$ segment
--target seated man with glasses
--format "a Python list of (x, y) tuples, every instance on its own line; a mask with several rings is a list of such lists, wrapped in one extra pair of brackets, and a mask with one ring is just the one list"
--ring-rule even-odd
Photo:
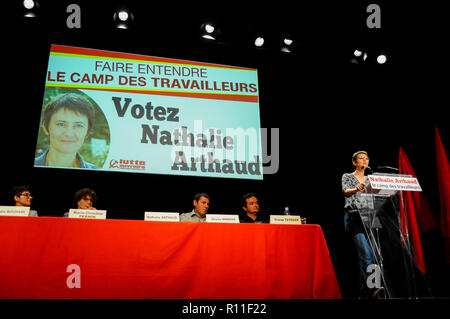
[[(29, 186), (16, 186), (11, 190), (9, 194), (10, 194), (9, 197), (14, 205), (15, 206), (30, 207), (31, 205), (32, 198)], [(38, 217), (38, 214), (36, 210), (31, 210), (30, 208), (30, 215), (28, 216)]]

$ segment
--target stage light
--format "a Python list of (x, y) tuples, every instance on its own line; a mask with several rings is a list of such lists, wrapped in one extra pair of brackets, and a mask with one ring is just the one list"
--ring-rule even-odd
[(123, 29), (128, 29), (130, 28), (132, 23), (133, 23), (134, 18), (133, 14), (129, 11), (125, 9), (119, 9), (114, 13), (113, 17), (114, 25), (116, 28)]
[(361, 51), (357, 49), (354, 51), (354, 56), (356, 57), (360, 57), (362, 55), (362, 51)]
[(29, 10), (33, 8), (34, 8), (35, 4), (36, 3), (32, 0), (24, 0), (23, 3), (24, 7)]
[(387, 57), (386, 56), (382, 54), (383, 55), (379, 55), (377, 58), (377, 62), (380, 64), (384, 64), (387, 60)]
[(200, 31), (200, 36), (205, 39), (215, 41), (220, 35), (221, 34), (220, 29), (217, 29), (213, 24), (209, 23), (203, 23), (200, 27), (199, 33)]
[(284, 42), (285, 45), (290, 46), (293, 42), (293, 40), (289, 38), (285, 38), (283, 42)]
[(254, 46), (261, 47), (262, 47), (264, 43), (264, 38), (262, 37), (257, 37), (255, 40), (254, 44), (256, 45)]
[(294, 41), (291, 35), (286, 34), (282, 36), (281, 47), (281, 52), (288, 53), (292, 53), (294, 48)]
[(209, 24), (206, 24), (205, 27), (205, 31), (210, 34), (214, 32), (215, 29), (213, 25)]
[(22, 2), (24, 10), (23, 12), (23, 16), (28, 18), (29, 17), (37, 17), (37, 16), (39, 12), (39, 6), (40, 8), (38, 1), (34, 0), (23, 0)]
[(128, 20), (129, 16), (129, 15), (127, 11), (123, 11), (123, 10), (119, 12), (118, 15), (119, 20), (124, 21)]
[(368, 53), (367, 48), (357, 48), (353, 51), (351, 60), (350, 60), (352, 64), (365, 64), (368, 62), (366, 61), (368, 56), (367, 51)]

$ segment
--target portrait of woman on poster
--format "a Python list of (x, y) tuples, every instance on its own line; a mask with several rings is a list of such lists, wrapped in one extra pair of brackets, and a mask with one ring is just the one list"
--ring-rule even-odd
[(41, 155), (35, 159), (35, 166), (66, 167), (79, 168), (98, 169), (98, 167), (88, 162), (84, 161), (79, 151), (94, 126), (95, 113), (91, 102), (81, 95), (73, 93), (65, 93), (57, 96), (46, 105), (43, 117), (42, 124), (43, 129), (49, 140), (49, 145), (47, 150)]

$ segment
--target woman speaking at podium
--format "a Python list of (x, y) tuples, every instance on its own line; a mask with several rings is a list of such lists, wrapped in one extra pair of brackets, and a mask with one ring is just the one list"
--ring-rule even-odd
[(345, 232), (350, 234), (355, 246), (358, 257), (359, 271), (359, 291), (360, 297), (366, 297), (370, 296), (371, 292), (366, 283), (368, 275), (367, 271), (367, 266), (375, 263), (373, 255), (370, 248), (369, 243), (365, 234), (364, 227), (358, 210), (361, 208), (369, 207), (369, 198), (360, 195), (369, 184), (369, 178), (364, 174), (369, 164), (369, 157), (367, 151), (358, 151), (353, 154), (352, 158), (352, 162), (355, 169), (353, 173), (345, 173), (342, 177), (342, 190), (345, 198), (344, 213), (344, 224)]

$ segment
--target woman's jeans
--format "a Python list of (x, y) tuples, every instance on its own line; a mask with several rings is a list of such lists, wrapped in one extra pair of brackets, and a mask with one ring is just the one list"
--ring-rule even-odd
[(366, 282), (367, 278), (370, 274), (366, 272), (368, 266), (375, 263), (375, 261), (368, 241), (366, 235), (362, 232), (355, 233), (350, 231), (353, 218), (349, 218), (349, 214), (359, 214), (358, 212), (350, 213), (345, 211), (344, 219), (344, 223), (345, 231), (350, 233), (357, 252), (359, 269), (359, 291), (361, 296), (368, 293), (369, 289)]

